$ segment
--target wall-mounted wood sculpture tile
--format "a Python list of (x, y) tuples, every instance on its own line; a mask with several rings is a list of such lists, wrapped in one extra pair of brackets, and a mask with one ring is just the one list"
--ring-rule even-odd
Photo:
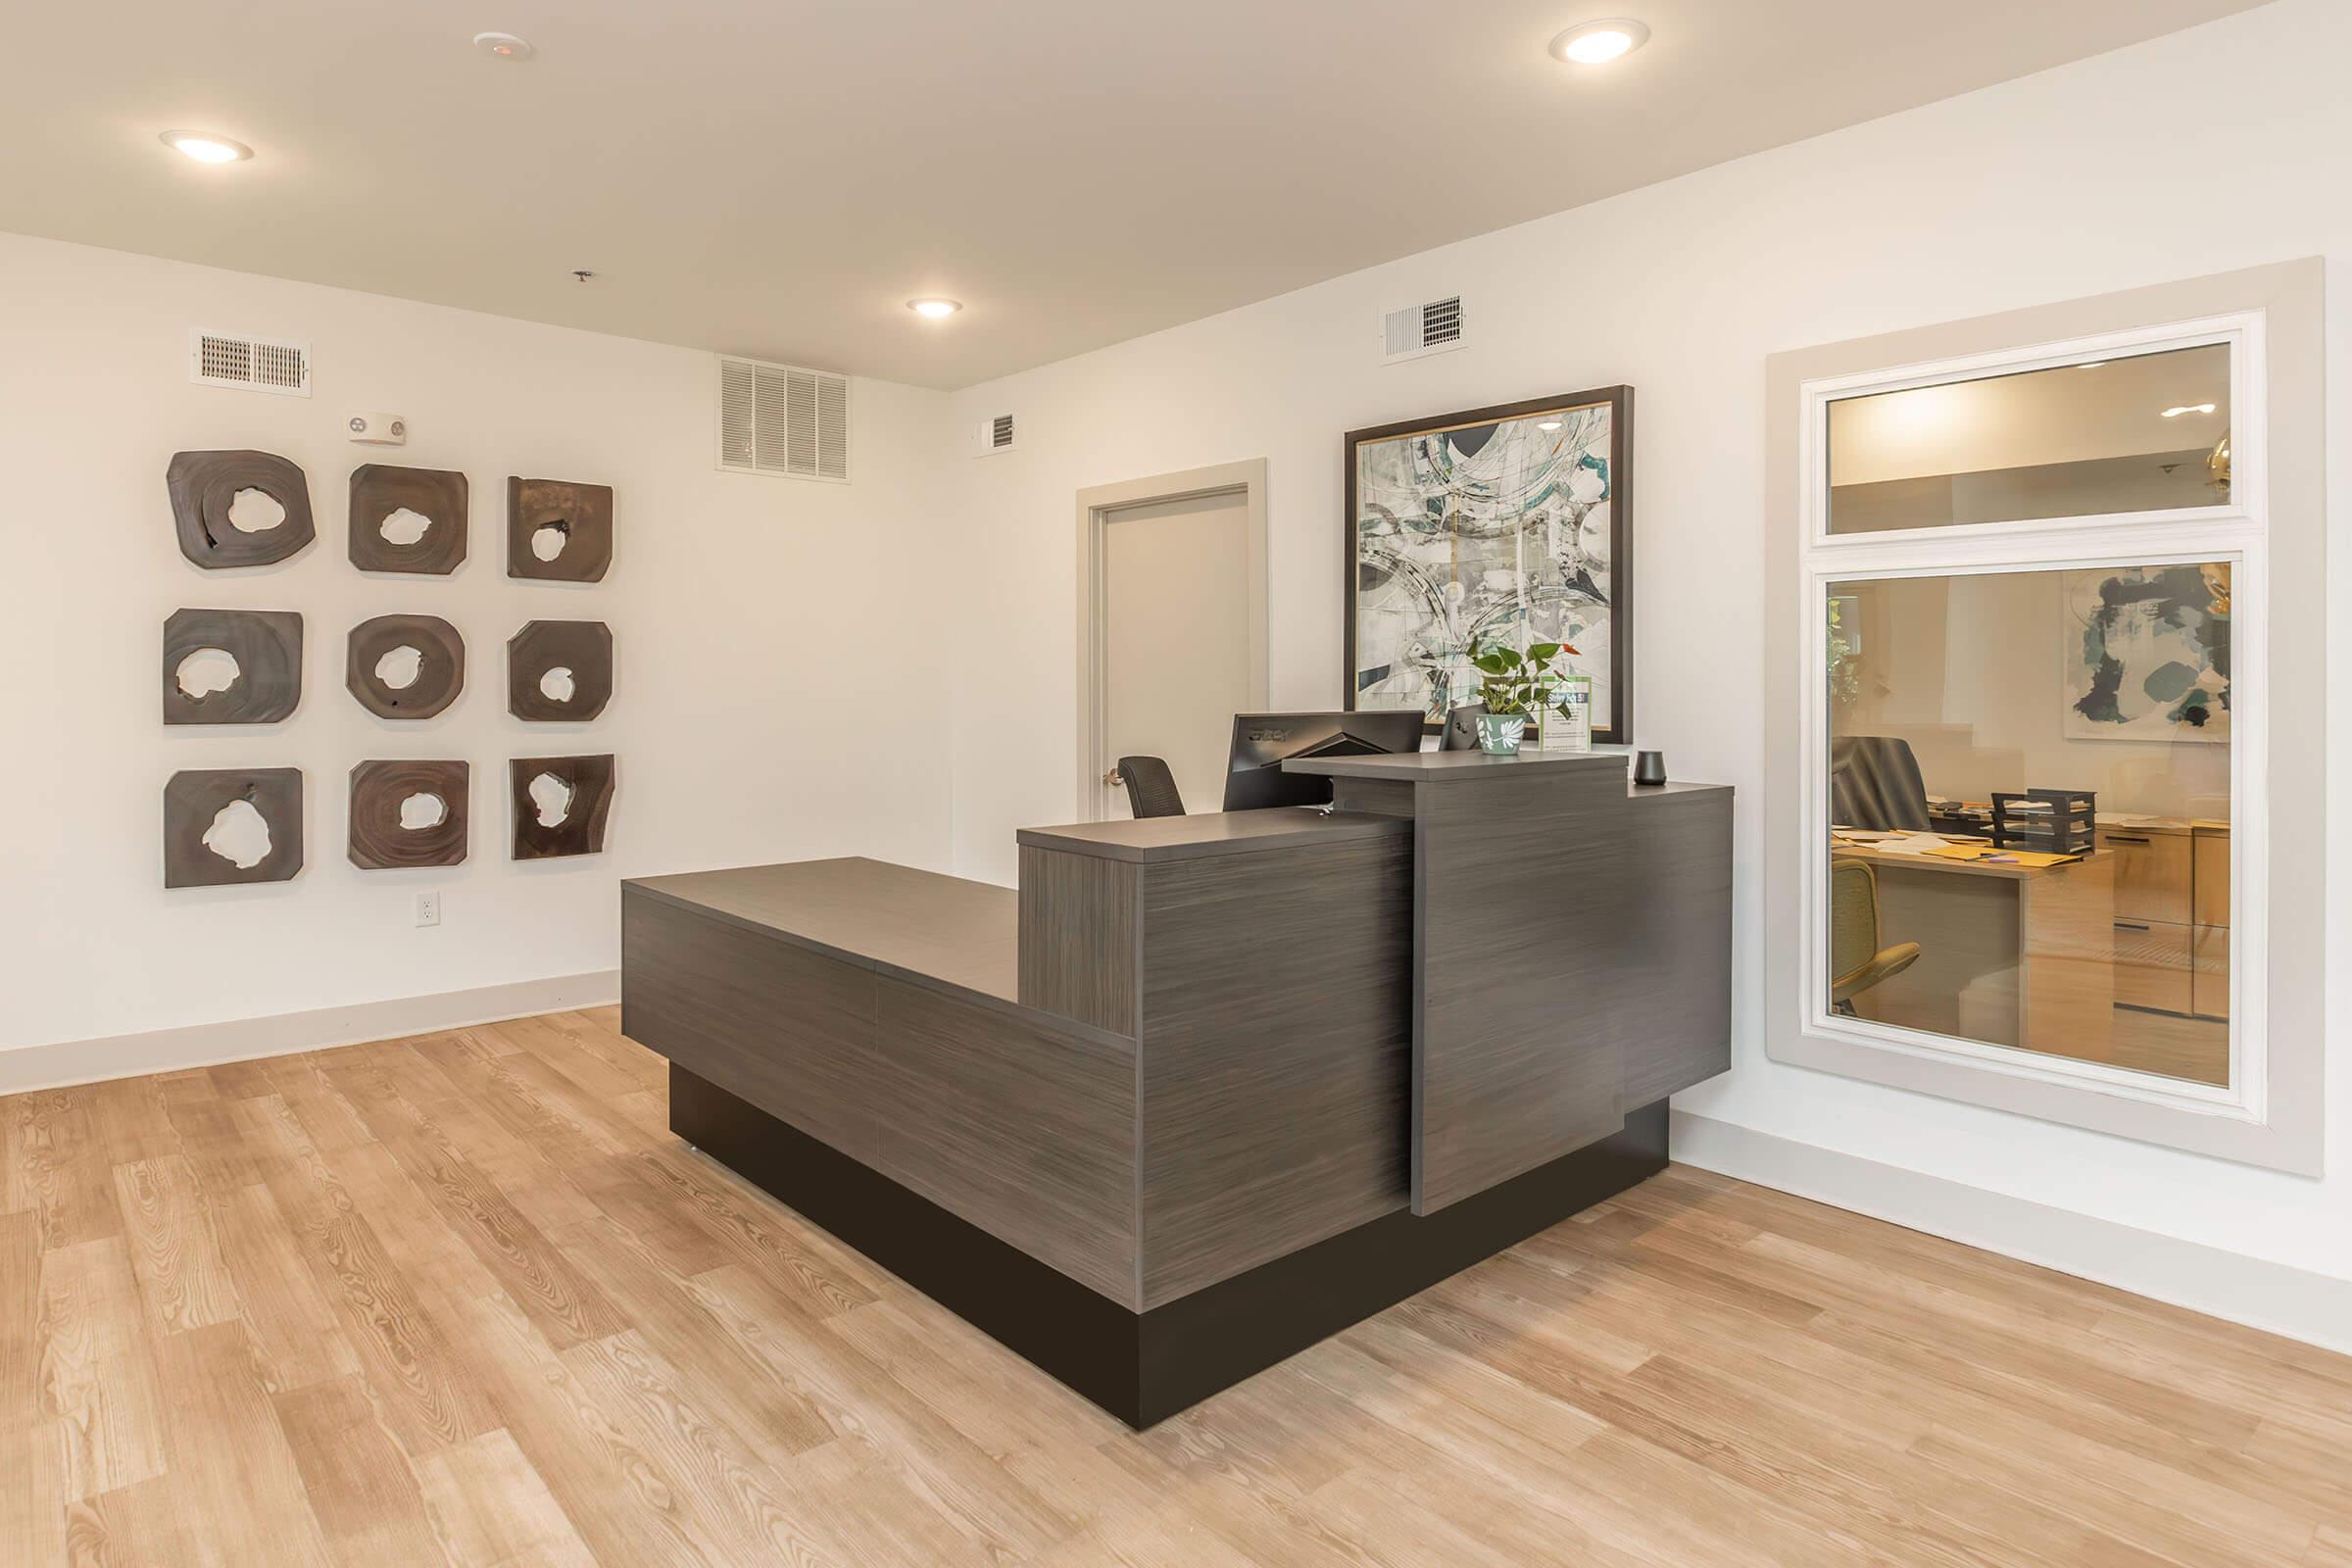
[(609, 486), (511, 476), (508, 481), (508, 576), (519, 578), (589, 582), (602, 580), (610, 564), (612, 551), (613, 494)]
[[(186, 558), (200, 566), (216, 569), (269, 564), (294, 556), (314, 539), (315, 529), (304, 470), (283, 457), (250, 450), (175, 453), (168, 468), (167, 481), (179, 545)], [(252, 531), (240, 528), (231, 520), (231, 509), (240, 491), (257, 490), (276, 502), (284, 515), (273, 527)]]
[(599, 716), (611, 698), (613, 673), (612, 633), (602, 621), (534, 620), (525, 624), (508, 643), (510, 711), (515, 717), (531, 721), (587, 721)]
[[(174, 888), (289, 881), (304, 864), (303, 774), (296, 768), (285, 768), (186, 770), (172, 774), (165, 790), (165, 886)], [(258, 837), (253, 816), (266, 833), (266, 844)]]
[(468, 843), (469, 764), (463, 760), (365, 760), (351, 769), (348, 855), (353, 863), (363, 869), (391, 869), (456, 865), (466, 860)]
[[(352, 629), (348, 640), (347, 687), (367, 710), (386, 719), (424, 719), (444, 711), (464, 689), (465, 650), (462, 636), (450, 622), (437, 616), (420, 614), (389, 614), (369, 618)], [(386, 660), (406, 649), (417, 655), (412, 679), (398, 687), (385, 677), (388, 670), (396, 679), (407, 660)]]
[[(367, 464), (353, 470), (350, 480), (348, 558), (361, 570), (448, 575), (466, 558), (469, 512), (468, 480), (463, 472)], [(425, 527), (406, 544), (385, 532), (385, 520), (404, 511), (424, 519)]]
[(601, 853), (614, 790), (614, 757), (609, 755), (511, 760), (510, 770), (514, 831), (513, 859), (523, 860)]
[[(163, 721), (168, 725), (267, 723), (284, 720), (296, 710), (301, 694), (303, 618), (299, 612), (182, 608), (169, 616), (164, 631), (162, 664)], [(224, 653), (235, 666), (223, 686), (209, 687), (201, 671), (191, 668), (183, 679), (182, 664), (206, 649)]]

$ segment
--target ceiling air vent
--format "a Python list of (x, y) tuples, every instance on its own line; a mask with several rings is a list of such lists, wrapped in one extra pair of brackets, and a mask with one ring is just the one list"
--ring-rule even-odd
[(849, 382), (842, 374), (720, 356), (719, 372), (717, 466), (724, 470), (837, 482), (849, 480)]
[(1015, 444), (1016, 427), (1014, 415), (1002, 414), (978, 422), (972, 429), (973, 456), (986, 456), (1011, 450)]
[(1459, 295), (1385, 313), (1383, 319), (1383, 363), (1395, 363), (1456, 349), (1465, 341), (1463, 303)]
[(307, 397), (311, 395), (311, 364), (307, 345), (195, 329), (190, 334), (190, 377), (197, 383), (282, 395)]

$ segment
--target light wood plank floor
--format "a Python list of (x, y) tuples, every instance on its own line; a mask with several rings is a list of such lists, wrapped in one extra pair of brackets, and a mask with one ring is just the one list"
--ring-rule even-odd
[(0, 1562), (149, 1565), (969, 1564), (1393, 1565), (1983, 1563), (2352, 1565), (2352, 1361), (1698, 1171), (1679, 1168), (1139, 1437), (665, 1135), (661, 1066), (600, 1010), (0, 1101)]

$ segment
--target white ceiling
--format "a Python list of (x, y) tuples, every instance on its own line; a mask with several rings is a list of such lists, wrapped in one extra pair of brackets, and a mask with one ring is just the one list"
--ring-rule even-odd
[[(419, 0), (363, 6), (355, 0), (130, 0), (96, 8), (24, 0), (0, 24), (0, 228), (935, 386), (962, 386), (1743, 155), (2237, 12), (2260, 0), (1202, 0), (1169, 8), (1116, 0)], [(1622, 12), (1650, 23), (1652, 43), (1611, 68), (1554, 64), (1544, 45), (1567, 24)], [(206, 128), (252, 144), (251, 164), (200, 168), (156, 142), (171, 127)], [(471, 35), (493, 27), (525, 35), (540, 55), (511, 66), (472, 52)], [(956, 296), (969, 308), (944, 326), (918, 320), (904, 302), (924, 292)]]

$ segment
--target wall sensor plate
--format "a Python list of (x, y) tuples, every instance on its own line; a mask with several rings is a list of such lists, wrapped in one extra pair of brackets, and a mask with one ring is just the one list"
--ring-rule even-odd
[(405, 445), (408, 433), (405, 418), (396, 415), (381, 412), (351, 415), (347, 421), (349, 439), (357, 443), (383, 445)]

